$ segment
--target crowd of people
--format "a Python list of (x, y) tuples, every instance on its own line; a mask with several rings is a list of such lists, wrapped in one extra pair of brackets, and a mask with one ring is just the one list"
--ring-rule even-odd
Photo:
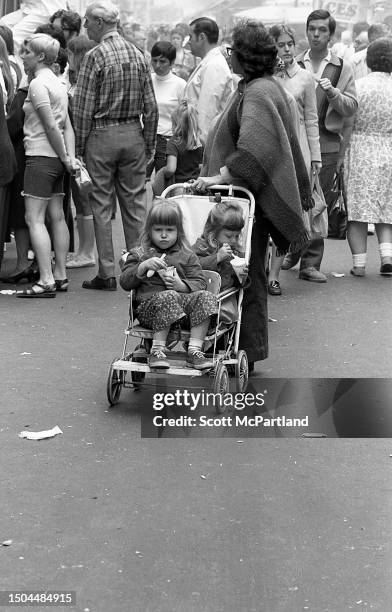
[[(355, 24), (355, 50), (348, 32), (332, 47), (337, 23), (328, 11), (320, 9), (309, 14), (306, 25), (308, 48), (297, 54), (295, 32), (282, 23), (269, 28), (252, 19), (236, 23), (229, 39), (222, 44), (218, 23), (205, 16), (172, 28), (147, 49), (133, 31), (121, 24), (116, 6), (98, 0), (88, 5), (84, 17), (63, 8), (30, 24), (31, 17), (20, 15), (0, 21), (0, 230), (1, 252), (8, 235), (14, 235), (17, 255), (15, 270), (1, 281), (11, 283), (29, 280), (33, 284), (16, 294), (20, 298), (52, 298), (69, 288), (68, 269), (95, 266), (95, 242), (98, 255), (97, 276), (83, 282), (84, 289), (116, 291), (117, 284), (111, 222), (119, 205), (127, 254), (120, 281), (123, 288), (138, 288), (138, 316), (155, 331), (150, 364), (157, 368), (167, 368), (164, 349), (169, 327), (187, 314), (192, 332), (187, 361), (201, 370), (211, 365), (202, 352), (203, 339), (217, 305), (205, 289), (200, 271), (204, 262), (222, 272), (222, 263), (237, 254), (241, 223), (223, 215), (208, 254), (204, 259), (199, 248), (206, 236), (191, 247), (184, 236), (180, 210), (168, 202), (154, 201), (147, 211), (147, 181), (158, 197), (169, 183), (193, 180), (193, 190), (203, 194), (211, 185), (230, 184), (247, 187), (255, 197), (256, 206), (250, 260), (244, 294), (240, 347), (246, 350), (251, 364), (268, 356), (267, 294), (281, 296), (280, 270), (299, 264), (299, 279), (319, 283), (328, 282), (321, 269), (326, 234), (315, 229), (315, 190), (323, 202), (332, 190), (336, 173), (344, 166), (347, 187), (348, 219), (347, 239), (352, 253), (352, 276), (365, 276), (368, 224), (374, 224), (379, 244), (381, 276), (392, 276), (392, 36), (386, 24)], [(72, 201), (75, 207), (78, 236), (77, 252), (69, 256), (73, 228)], [(169, 279), (162, 275), (149, 276), (146, 272), (164, 270), (169, 265), (175, 265), (177, 274)], [(79, 176), (87, 169), (90, 189), (83, 188)], [(265, 263), (272, 242), (272, 257), (267, 270)], [(29, 249), (34, 252), (34, 263), (28, 260)]]

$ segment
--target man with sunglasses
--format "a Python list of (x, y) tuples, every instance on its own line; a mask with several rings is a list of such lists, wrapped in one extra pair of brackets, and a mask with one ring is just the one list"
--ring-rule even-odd
[(112, 210), (112, 194), (114, 188), (120, 206), (126, 247), (128, 251), (138, 244), (143, 220), (146, 213), (146, 192), (145, 188), (146, 164), (154, 155), (158, 120), (158, 111), (152, 83), (150, 69), (142, 52), (122, 37), (117, 30), (119, 14), (117, 7), (104, 0), (95, 2), (87, 6), (84, 24), (88, 37), (98, 43), (83, 59), (75, 90), (73, 108), (77, 155), (84, 157), (92, 182), (91, 200), (99, 264), (98, 275), (91, 280), (83, 282), (83, 288), (112, 291), (117, 289), (111, 224)]

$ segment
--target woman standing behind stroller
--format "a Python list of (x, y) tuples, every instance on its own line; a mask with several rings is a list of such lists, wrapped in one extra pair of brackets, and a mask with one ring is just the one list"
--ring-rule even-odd
[(191, 249), (185, 236), (181, 210), (174, 201), (155, 200), (148, 214), (141, 239), (141, 245), (128, 253), (120, 279), (121, 287), (126, 290), (136, 289), (137, 317), (143, 326), (154, 331), (153, 342), (149, 362), (150, 367), (164, 369), (170, 367), (165, 354), (166, 340), (171, 326), (187, 316), (190, 327), (190, 337), (186, 361), (187, 366), (201, 370), (213, 367), (213, 362), (205, 357), (202, 348), (208, 329), (211, 315), (216, 314), (218, 310), (216, 296), (205, 290), (206, 284), (198, 258)]
[[(69, 244), (69, 232), (64, 218), (63, 205), (64, 192), (63, 187), (64, 171), (74, 172), (79, 167), (75, 157), (74, 136), (68, 115), (68, 99), (66, 90), (49, 67), (56, 61), (60, 45), (57, 41), (45, 34), (35, 34), (25, 42), (21, 55), (26, 72), (31, 72), (34, 76), (30, 83), (27, 97), (23, 109), (25, 113), (24, 131), (25, 135), (26, 166), (24, 180), (24, 191), (26, 211), (26, 221), (29, 229), (32, 246), (38, 262), (40, 277), (38, 283), (20, 293), (16, 297), (30, 298), (56, 297), (56, 291), (66, 291), (69, 283), (66, 278), (65, 265)], [(47, 211), (50, 219), (55, 256), (54, 271), (51, 265), (51, 240), (45, 224), (45, 215)]]
[(267, 284), (264, 265), (269, 233), (281, 252), (300, 250), (308, 244), (309, 236), (304, 226), (302, 210), (310, 206), (310, 188), (308, 176), (295, 134), (287, 99), (279, 85), (273, 77), (277, 53), (275, 42), (260, 22), (249, 20), (238, 22), (233, 31), (233, 45), (230, 52), (233, 71), (244, 77), (208, 135), (203, 161), (202, 175), (195, 181), (195, 190), (204, 190), (215, 184), (234, 184), (247, 187), (255, 196), (255, 225), (252, 232), (252, 241), (249, 271), (252, 281), (244, 293), (240, 343), (240, 348), (246, 350), (252, 371), (253, 362), (268, 357)]

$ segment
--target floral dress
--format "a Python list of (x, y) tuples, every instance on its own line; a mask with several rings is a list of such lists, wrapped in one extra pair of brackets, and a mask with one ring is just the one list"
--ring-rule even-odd
[(358, 110), (356, 115), (350, 145), (346, 156), (348, 221), (356, 221), (368, 223), (392, 223), (392, 74), (380, 72), (373, 72), (368, 75), (356, 81), (356, 86), (358, 98)]

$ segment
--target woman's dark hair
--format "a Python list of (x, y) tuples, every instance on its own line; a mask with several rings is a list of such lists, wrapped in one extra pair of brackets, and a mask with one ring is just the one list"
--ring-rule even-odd
[(151, 230), (153, 225), (162, 225), (175, 226), (177, 229), (177, 245), (186, 250), (192, 250), (185, 234), (183, 214), (180, 207), (175, 200), (167, 200), (164, 198), (156, 197), (153, 201), (146, 218), (140, 241), (141, 246), (145, 248), (149, 248), (153, 246), (151, 238)]
[(75, 85), (78, 76), (83, 59), (87, 52), (98, 44), (84, 35), (80, 35), (68, 41), (67, 48), (73, 55), (73, 69), (69, 71), (69, 78), (71, 83)]
[(37, 27), (34, 34), (46, 34), (58, 41), (62, 48), (66, 48), (66, 41), (63, 32), (60, 28), (54, 26), (50, 23), (48, 23)]
[(213, 20), (207, 17), (202, 17), (194, 20), (190, 23), (190, 26), (193, 27), (194, 33), (198, 36), (202, 33), (204, 33), (207, 39), (210, 44), (214, 44), (218, 42), (219, 36), (219, 29), (217, 23)]
[(8, 54), (10, 55), (14, 55), (14, 43), (12, 31), (10, 28), (4, 25), (0, 25), (0, 35), (3, 39), (6, 45)]
[(233, 28), (233, 49), (240, 64), (243, 70), (245, 79), (247, 81), (267, 75), (273, 75), (276, 63), (277, 51), (274, 38), (268, 32), (263, 24), (259, 21), (246, 19), (241, 21)]
[(392, 73), (392, 39), (386, 37), (384, 38), (379, 38), (370, 44), (367, 49), (366, 61), (370, 70), (374, 72), (379, 72)]
[(207, 218), (202, 236), (211, 247), (219, 249), (219, 245), (217, 241), (217, 235), (224, 229), (237, 232), (241, 232), (245, 224), (245, 222), (242, 209), (240, 205), (234, 202), (221, 202), (212, 208)]
[(68, 61), (68, 54), (67, 50), (60, 47), (56, 62), (58, 65), (60, 70), (60, 74), (64, 74)]
[(173, 44), (167, 41), (159, 41), (152, 46), (151, 53), (151, 57), (157, 57), (162, 56), (170, 61), (172, 65), (176, 58), (176, 49)]
[(321, 20), (328, 20), (329, 33), (332, 37), (334, 35), (336, 28), (336, 21), (328, 11), (323, 9), (318, 9), (309, 14), (306, 24), (306, 32), (308, 29), (310, 21)]
[(294, 30), (293, 30), (289, 27), (283, 24), (279, 25), (274, 25), (270, 28), (269, 33), (274, 39), (276, 43), (281, 35), (287, 34), (292, 40), (295, 45), (295, 35)]

